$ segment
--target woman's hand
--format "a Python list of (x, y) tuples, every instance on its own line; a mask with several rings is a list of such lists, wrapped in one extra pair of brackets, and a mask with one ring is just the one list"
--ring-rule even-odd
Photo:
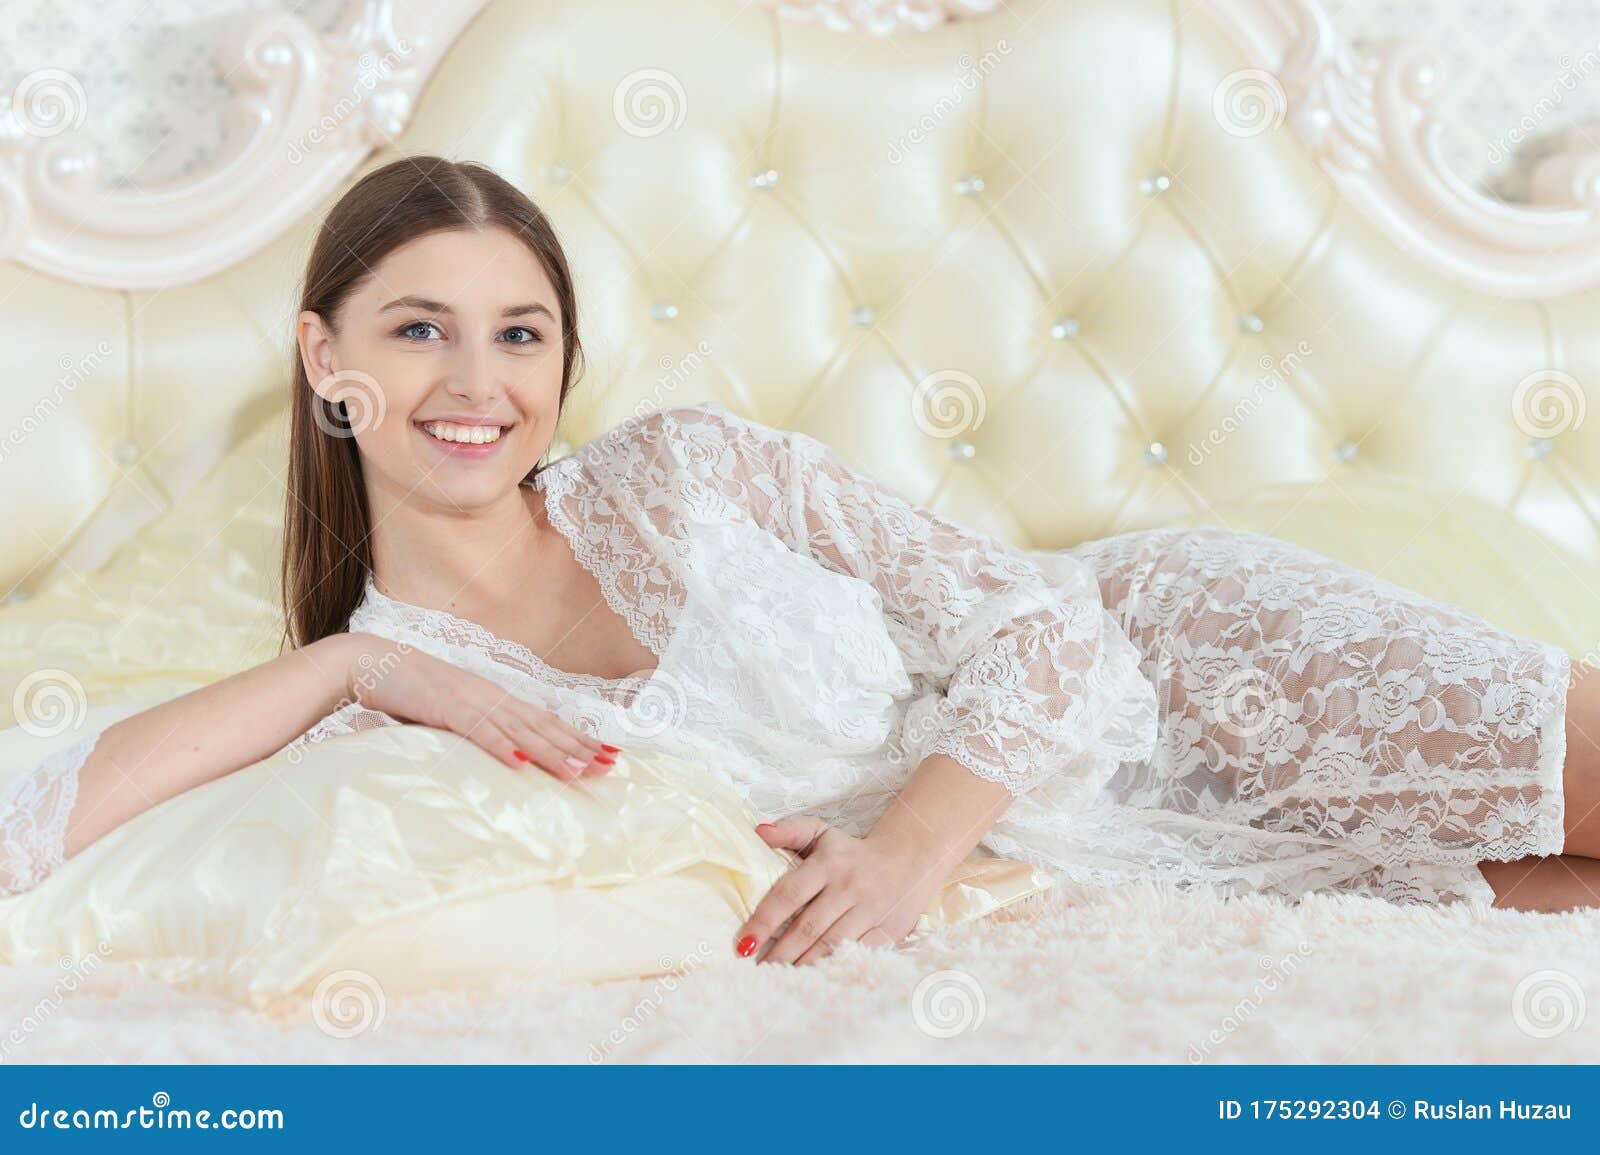
[(814, 817), (797, 816), (755, 828), (768, 845), (796, 852), (805, 860), (773, 885), (735, 937), (737, 954), (753, 956), (791, 916), (798, 916), (759, 962), (809, 965), (832, 953), (840, 942), (858, 940), (869, 946), (894, 946), (908, 936), (946, 875), (915, 849), (884, 837), (855, 838)]
[(357, 648), (348, 666), (347, 694), (365, 706), (403, 720), (450, 730), (472, 741), (516, 770), (528, 762), (562, 780), (604, 774), (612, 768), (619, 748), (598, 742), (552, 713), (525, 702), (496, 683), (409, 646), (374, 634), (352, 633)]

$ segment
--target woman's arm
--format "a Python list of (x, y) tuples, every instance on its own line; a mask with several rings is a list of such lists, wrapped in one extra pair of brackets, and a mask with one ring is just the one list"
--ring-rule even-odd
[(932, 891), (936, 891), (958, 864), (964, 861), (1013, 801), (1014, 796), (1004, 785), (974, 775), (966, 766), (945, 754), (932, 754), (923, 760), (867, 836), (868, 841), (879, 841), (919, 861), (934, 878)]
[(459, 733), (515, 770), (537, 769), (563, 779), (608, 772), (615, 751), (554, 714), (518, 698), (498, 683), (402, 643), (364, 631), (330, 636), (265, 663), (90, 731), (0, 787), (0, 895), (19, 893), (38, 884), (66, 860), (127, 821), (177, 795), (277, 754), (323, 719), (353, 703), (392, 722), (402, 719)]
[(176, 795), (272, 755), (351, 696), (350, 675), (365, 639), (356, 634), (335, 634), (125, 718), (103, 730), (79, 770), (77, 795), (68, 819), (63, 857), (70, 857), (128, 820)]

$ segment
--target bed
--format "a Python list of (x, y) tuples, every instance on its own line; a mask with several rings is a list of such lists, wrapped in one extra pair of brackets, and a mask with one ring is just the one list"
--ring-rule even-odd
[[(1587, 388), (1600, 378), (1600, 226), (1587, 157), (1557, 153), (1540, 161), (1537, 204), (1494, 202), (1447, 170), (1437, 146), (1450, 91), (1444, 62), (1419, 44), (1343, 44), (1315, 0), (971, 0), (896, 6), (725, 0), (454, 0), (436, 5), (360, 3), (331, 35), (272, 9), (238, 16), (221, 42), (237, 112), (213, 168), (160, 190), (111, 187), (73, 132), (23, 133), (1, 178), (9, 376), (0, 392), (0, 494), (12, 529), (0, 546), (0, 726), (43, 688), (96, 708), (181, 691), (275, 655), (281, 640), (272, 590), (295, 284), (322, 212), (359, 175), (406, 152), (488, 162), (535, 197), (554, 220), (575, 266), (589, 372), (568, 403), (556, 457), (636, 412), (704, 399), (818, 437), (924, 506), (1028, 548), (1057, 547), (1152, 524), (1227, 524), (1288, 537), (1567, 648), (1584, 673), (1600, 651), (1600, 420), (1586, 419)], [(268, 1015), (173, 991), (107, 965), (63, 995), (59, 969), (0, 972), (0, 1015), (28, 1023), (26, 1061), (1330, 1061), (1563, 1061), (1593, 1054), (1599, 1026), (1582, 1009), (1600, 965), (1600, 914), (1411, 908), (1319, 895), (1296, 906), (1142, 887), (1106, 892), (1064, 885), (900, 953), (847, 950), (818, 968), (568, 987), (510, 984), (490, 994), (405, 998), (353, 1037), (290, 1005)]]

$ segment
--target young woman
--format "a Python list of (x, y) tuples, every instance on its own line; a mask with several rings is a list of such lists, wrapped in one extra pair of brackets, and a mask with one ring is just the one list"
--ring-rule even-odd
[(1288, 896), (1333, 889), (1429, 903), (1474, 898), (1536, 911), (1600, 903), (1600, 754), (1590, 740), (1598, 697), (1557, 647), (1507, 634), (1477, 617), (1273, 538), (1215, 529), (1140, 531), (1060, 551), (1019, 551), (910, 504), (809, 437), (745, 419), (716, 404), (673, 405), (625, 421), (561, 460), (541, 466), (581, 362), (572, 276), (549, 221), (524, 195), (485, 167), (412, 156), (365, 175), (332, 209), (312, 254), (299, 313), (283, 574), (289, 649), (276, 659), (102, 728), (15, 779), (0, 801), (0, 888), (23, 889), (139, 811), (284, 748), (370, 725), (416, 722), (460, 733), (513, 767), (573, 779), (604, 773), (630, 741), (704, 760), (773, 821), (761, 835), (803, 859), (761, 902), (731, 947), (765, 961), (811, 963), (845, 940), (896, 944), (957, 862), (979, 847), (1097, 883), (1149, 878)]

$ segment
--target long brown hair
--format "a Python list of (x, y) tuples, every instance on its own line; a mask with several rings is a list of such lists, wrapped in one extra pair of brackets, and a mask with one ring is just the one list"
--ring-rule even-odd
[[(308, 263), (299, 309), (317, 312), (330, 332), (338, 333), (340, 307), (394, 248), (437, 230), (502, 227), (523, 241), (540, 261), (556, 292), (563, 326), (563, 366), (559, 400), (563, 404), (582, 369), (574, 288), (565, 254), (547, 217), (529, 197), (486, 166), (426, 154), (400, 158), (363, 176), (340, 198), (323, 222)], [(358, 451), (345, 401), (331, 402), (313, 390), (297, 347), (293, 353), (290, 439), (281, 576), (287, 646), (294, 649), (346, 629), (372, 567), (371, 526)], [(537, 464), (524, 480), (533, 478), (545, 466)]]

